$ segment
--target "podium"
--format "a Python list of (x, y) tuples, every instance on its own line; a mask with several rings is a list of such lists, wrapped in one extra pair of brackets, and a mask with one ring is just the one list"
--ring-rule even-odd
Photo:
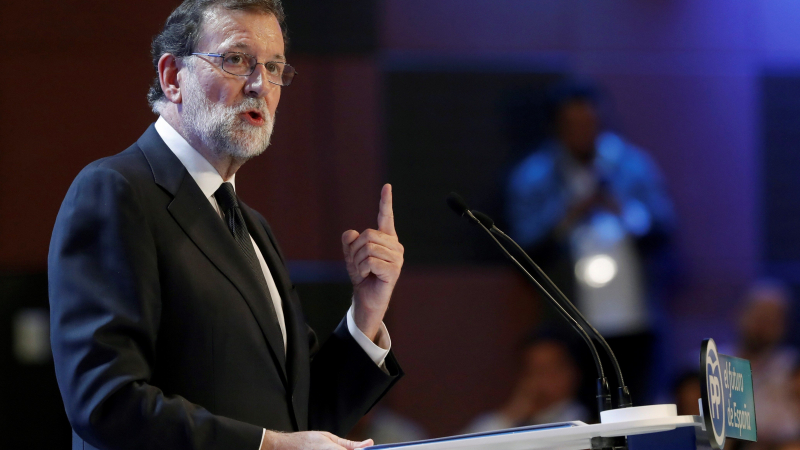
[[(713, 339), (705, 339), (701, 348), (701, 380), (700, 416), (677, 416), (677, 405), (670, 404), (620, 408), (600, 411), (601, 424), (588, 424), (578, 421), (531, 426), (420, 441), (368, 447), (373, 450), (405, 449), (414, 450), (534, 450), (538, 449), (571, 450), (622, 448), (629, 450), (695, 450), (701, 448), (724, 449), (726, 437), (755, 441), (757, 437), (751, 369), (749, 361), (718, 353)], [(682, 428), (690, 433), (665, 438), (665, 434)], [(670, 441), (676, 437), (688, 438)]]
[[(551, 302), (561, 314), (583, 338), (592, 351), (598, 371), (598, 403), (602, 423), (589, 425), (578, 421), (517, 428), (400, 444), (373, 446), (372, 450), (410, 448), (416, 450), (472, 449), (487, 448), (502, 450), (551, 449), (612, 449), (639, 450), (629, 442), (639, 436), (652, 436), (659, 433), (690, 427), (702, 429), (700, 442), (716, 450), (724, 449), (727, 437), (757, 442), (757, 432), (751, 368), (749, 361), (718, 353), (714, 339), (703, 340), (700, 353), (701, 395), (699, 402), (701, 416), (678, 416), (676, 405), (656, 405), (632, 407), (630, 393), (624, 382), (616, 357), (603, 336), (592, 326), (575, 306), (515, 241), (495, 226), (494, 221), (484, 213), (470, 210), (465, 201), (453, 191), (447, 198), (448, 205), (459, 215), (480, 226), (502, 250), (505, 254)], [(615, 367), (620, 395), (615, 410), (612, 405), (609, 390), (595, 342), (601, 344)], [(681, 450), (698, 447), (696, 438), (691, 445), (672, 446), (669, 450)], [(655, 450), (655, 445), (642, 443), (644, 448)], [(511, 251), (522, 257), (521, 263)], [(536, 273), (541, 279), (535, 277), (530, 273)]]
[[(642, 436), (684, 428), (705, 428), (703, 420), (700, 416), (678, 416), (676, 405), (652, 405), (605, 411), (601, 412), (601, 424), (588, 424), (578, 421), (531, 426), (481, 433), (470, 434), (397, 444), (379, 445), (368, 448), (372, 450), (406, 449), (411, 450), (476, 450), (481, 449), (504, 450), (530, 450), (541, 449), (564, 450), (575, 450), (592, 449), (592, 438), (606, 438), (628, 436)], [(673, 450), (689, 450), (682, 448), (677, 448)]]
[[(757, 441), (756, 415), (750, 361), (718, 353), (714, 339), (705, 339), (701, 347), (700, 362), (701, 399), (697, 399), (701, 416), (678, 415), (676, 405), (672, 404), (625, 407), (600, 411), (600, 424), (589, 424), (579, 421), (546, 424), (403, 443), (372, 446), (370, 450), (476, 450), (481, 449), (504, 450), (532, 450), (541, 449), (564, 450), (604, 450), (611, 449), (640, 450), (675, 450), (724, 449), (726, 438)], [(680, 429), (689, 433), (669, 433)]]

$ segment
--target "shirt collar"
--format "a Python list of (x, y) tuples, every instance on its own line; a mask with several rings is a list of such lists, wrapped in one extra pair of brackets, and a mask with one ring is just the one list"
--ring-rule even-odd
[[(167, 146), (182, 163), (200, 188), (206, 197), (210, 199), (222, 184), (224, 180), (213, 166), (182, 137), (163, 117), (159, 117), (155, 124), (155, 128), (158, 133)], [(235, 192), (235, 173), (229, 181), (233, 186)]]

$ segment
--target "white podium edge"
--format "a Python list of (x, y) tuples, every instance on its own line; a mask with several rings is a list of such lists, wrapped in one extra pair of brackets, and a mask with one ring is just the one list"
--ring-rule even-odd
[(367, 448), (429, 450), (449, 450), (487, 448), (495, 450), (524, 450), (546, 448), (553, 449), (576, 450), (589, 448), (591, 437), (605, 437), (626, 436), (667, 431), (682, 427), (704, 427), (700, 416), (675, 416), (657, 418), (594, 424), (588, 424), (578, 421), (552, 425), (565, 425), (557, 428), (531, 429), (527, 430), (509, 429), (504, 432), (488, 435), (457, 435), (450, 438), (376, 446)]

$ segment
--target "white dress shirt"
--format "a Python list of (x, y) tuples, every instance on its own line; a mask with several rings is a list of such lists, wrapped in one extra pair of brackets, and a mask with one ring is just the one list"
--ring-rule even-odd
[[(214, 195), (224, 181), (221, 176), (212, 165), (183, 138), (163, 117), (159, 117), (155, 125), (155, 129), (167, 146), (183, 164), (217, 213), (222, 217), (217, 201)], [(352, 304), (346, 316), (348, 330), (355, 340), (367, 354), (382, 370), (386, 371), (384, 363), (391, 346), (391, 341), (385, 325), (381, 323), (381, 328), (378, 333), (378, 345), (370, 339), (356, 326), (353, 314)], [(252, 244), (264, 275), (280, 326), (284, 344), (284, 352), (287, 347), (287, 337), (281, 297), (267, 264), (258, 246), (250, 235)], [(233, 186), (235, 192), (235, 174), (228, 180)], [(262, 432), (262, 444), (266, 431)]]

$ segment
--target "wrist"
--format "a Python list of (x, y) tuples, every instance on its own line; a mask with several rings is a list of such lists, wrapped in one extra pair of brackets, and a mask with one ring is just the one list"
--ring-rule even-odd
[(264, 429), (264, 434), (261, 445), (260, 450), (280, 450), (281, 447), (280, 442), (282, 433), (277, 432)]
[(382, 326), (383, 318), (385, 313), (385, 309), (373, 309), (365, 307), (359, 305), (359, 302), (354, 302), (353, 307), (353, 319), (359, 330), (373, 342), (377, 342)]

